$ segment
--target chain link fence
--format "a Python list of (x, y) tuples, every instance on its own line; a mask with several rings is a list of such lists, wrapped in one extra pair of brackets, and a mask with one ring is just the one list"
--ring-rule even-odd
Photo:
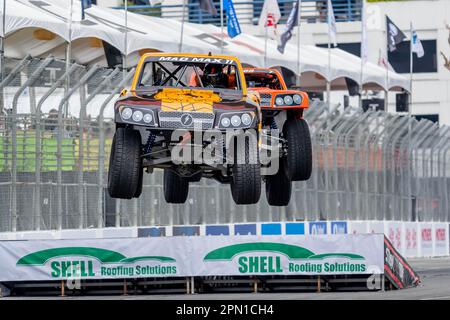
[(143, 195), (138, 199), (128, 200), (110, 199), (106, 189), (109, 154), (114, 130), (112, 105), (121, 88), (130, 84), (134, 69), (127, 72), (95, 66), (88, 68), (73, 63), (67, 67), (65, 62), (50, 56), (44, 60), (27, 57), (22, 60), (5, 59), (5, 75), (0, 85), (2, 111), (0, 115), (0, 232), (13, 231), (115, 227), (126, 226), (251, 222), (268, 221), (351, 220), (449, 221), (450, 128), (438, 126), (426, 120), (419, 121), (405, 116), (376, 111), (363, 112), (360, 108), (328, 107), (326, 103), (314, 100), (306, 115), (312, 133), (314, 156), (314, 169), (310, 181), (294, 183), (291, 203), (285, 208), (269, 207), (263, 193), (260, 202), (249, 206), (234, 205), (228, 185), (221, 185), (214, 181), (204, 179), (197, 183), (191, 183), (188, 201), (182, 205), (166, 204), (163, 195), (162, 171), (144, 175)]

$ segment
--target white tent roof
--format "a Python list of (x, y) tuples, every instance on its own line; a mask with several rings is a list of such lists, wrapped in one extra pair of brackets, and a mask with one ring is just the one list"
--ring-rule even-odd
[[(125, 47), (124, 11), (94, 6), (86, 10), (85, 20), (81, 20), (81, 8), (79, 0), (74, 2), (72, 21), (72, 33), (69, 37), (70, 0), (43, 0), (39, 1), (17, 0), (6, 2), (6, 55), (18, 58), (27, 54), (34, 56), (44, 56), (51, 53), (57, 57), (64, 57), (66, 41), (72, 40), (72, 56), (78, 63), (105, 62), (103, 47), (92, 45), (92, 39), (99, 39), (107, 42), (124, 53)], [(331, 80), (333, 89), (346, 89), (344, 77), (350, 78), (360, 84), (360, 58), (338, 49), (333, 49), (331, 55), (331, 67), (328, 66), (328, 50), (313, 46), (301, 46), (301, 57), (302, 87), (322, 89), (326, 80)], [(178, 52), (180, 39), (181, 21), (140, 15), (128, 12), (127, 52), (129, 58), (128, 65), (134, 65), (139, 57), (138, 50), (149, 49), (167, 52)], [(220, 44), (220, 28), (212, 25), (185, 23), (182, 51), (194, 53), (221, 53)], [(223, 53), (239, 57), (242, 62), (259, 67), (264, 67), (264, 39), (246, 34), (242, 34), (232, 39), (225, 36)], [(389, 73), (389, 83), (386, 85), (386, 73), (384, 69), (372, 63), (367, 63), (364, 69), (363, 83), (367, 89), (387, 89), (409, 89), (409, 81), (404, 77), (393, 72)], [(276, 41), (268, 40), (267, 47), (267, 66), (282, 66), (298, 73), (297, 46), (288, 43), (284, 54), (278, 53)], [(39, 29), (47, 30), (57, 35), (54, 39), (44, 40), (35, 39), (34, 32)]]

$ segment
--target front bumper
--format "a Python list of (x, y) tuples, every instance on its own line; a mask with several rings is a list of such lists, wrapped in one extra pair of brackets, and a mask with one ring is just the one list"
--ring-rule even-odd
[(257, 128), (259, 119), (256, 110), (247, 109), (236, 109), (228, 110), (215, 108), (212, 112), (180, 111), (163, 111), (157, 106), (127, 105), (123, 104), (115, 108), (115, 122), (118, 123), (144, 127), (151, 129), (169, 130), (171, 131), (179, 129), (194, 130), (209, 130), (216, 129), (220, 130)]

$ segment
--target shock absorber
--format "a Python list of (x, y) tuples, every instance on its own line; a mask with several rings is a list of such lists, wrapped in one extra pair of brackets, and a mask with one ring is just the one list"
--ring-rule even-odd
[(156, 138), (156, 135), (151, 131), (150, 131), (148, 136), (147, 141), (144, 147), (144, 154), (148, 154), (151, 153), (152, 149), (153, 146)]
[(270, 129), (273, 130), (277, 130), (278, 128), (278, 126), (277, 125), (274, 117), (271, 117), (270, 120)]

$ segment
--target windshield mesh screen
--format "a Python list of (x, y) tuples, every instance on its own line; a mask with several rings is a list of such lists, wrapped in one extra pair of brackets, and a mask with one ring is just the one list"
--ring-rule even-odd
[(241, 88), (236, 66), (231, 64), (205, 63), (184, 62), (150, 61), (145, 63), (140, 79), (139, 87), (143, 88), (156, 87), (187, 88), (203, 88), (237, 90), (241, 90)]

